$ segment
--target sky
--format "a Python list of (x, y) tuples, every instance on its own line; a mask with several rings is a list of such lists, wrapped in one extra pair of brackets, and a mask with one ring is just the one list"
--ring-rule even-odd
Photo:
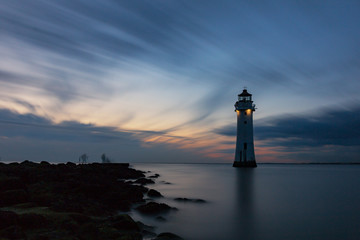
[(90, 162), (98, 162), (103, 152), (114, 162), (225, 163), (234, 161), (236, 124), (234, 104), (245, 86), (252, 95), (257, 108), (254, 114), (255, 151), (257, 162), (360, 162), (360, 30), (360, 1), (301, 1), (290, 0), (258, 1), (227, 0), (223, 1), (126, 0), (32, 0), (0, 0), (0, 157), (2, 161), (20, 161), (24, 160), (58, 162), (76, 161), (81, 154), (87, 153)]

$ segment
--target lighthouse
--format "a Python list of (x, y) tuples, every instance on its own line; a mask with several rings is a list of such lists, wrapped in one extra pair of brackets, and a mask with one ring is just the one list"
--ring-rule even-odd
[(238, 95), (238, 100), (235, 104), (235, 111), (237, 114), (237, 133), (236, 144), (235, 159), (232, 167), (256, 167), (257, 165), (255, 159), (254, 147), (253, 136), (253, 114), (255, 110), (255, 105), (252, 100), (252, 94), (248, 93), (247, 89), (244, 89), (242, 93)]

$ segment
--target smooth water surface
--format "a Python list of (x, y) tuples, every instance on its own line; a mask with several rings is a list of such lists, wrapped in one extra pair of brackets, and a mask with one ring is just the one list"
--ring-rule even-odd
[[(263, 240), (296, 239), (360, 239), (360, 165), (299, 165), (261, 164), (255, 169), (239, 169), (223, 164), (133, 164), (134, 168), (146, 171), (151, 171), (148, 176), (155, 173), (162, 175), (156, 180), (156, 184), (147, 186), (161, 192), (166, 197), (156, 200), (180, 209), (165, 215), (166, 222), (157, 221), (154, 217), (143, 216), (133, 211), (132, 216), (146, 224), (156, 226), (156, 232), (173, 232), (188, 240), (215, 240), (259, 239)], [(204, 199), (208, 203), (178, 202), (173, 200), (178, 197), (183, 197), (195, 199)]]

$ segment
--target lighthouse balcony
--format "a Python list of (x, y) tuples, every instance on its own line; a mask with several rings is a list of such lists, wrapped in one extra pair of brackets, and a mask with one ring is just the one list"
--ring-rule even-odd
[(239, 110), (243, 110), (252, 109), (250, 110), (255, 111), (255, 104), (252, 104), (252, 102), (241, 102), (239, 101), (235, 103), (235, 111)]

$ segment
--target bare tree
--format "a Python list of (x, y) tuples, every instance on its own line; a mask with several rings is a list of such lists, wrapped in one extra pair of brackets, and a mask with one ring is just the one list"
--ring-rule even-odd
[(106, 153), (104, 153), (101, 155), (102, 163), (110, 163), (111, 162), (109, 158), (104, 154)]
[(79, 164), (86, 164), (89, 157), (88, 156), (85, 152), (84, 154), (82, 154), (79, 158)]

